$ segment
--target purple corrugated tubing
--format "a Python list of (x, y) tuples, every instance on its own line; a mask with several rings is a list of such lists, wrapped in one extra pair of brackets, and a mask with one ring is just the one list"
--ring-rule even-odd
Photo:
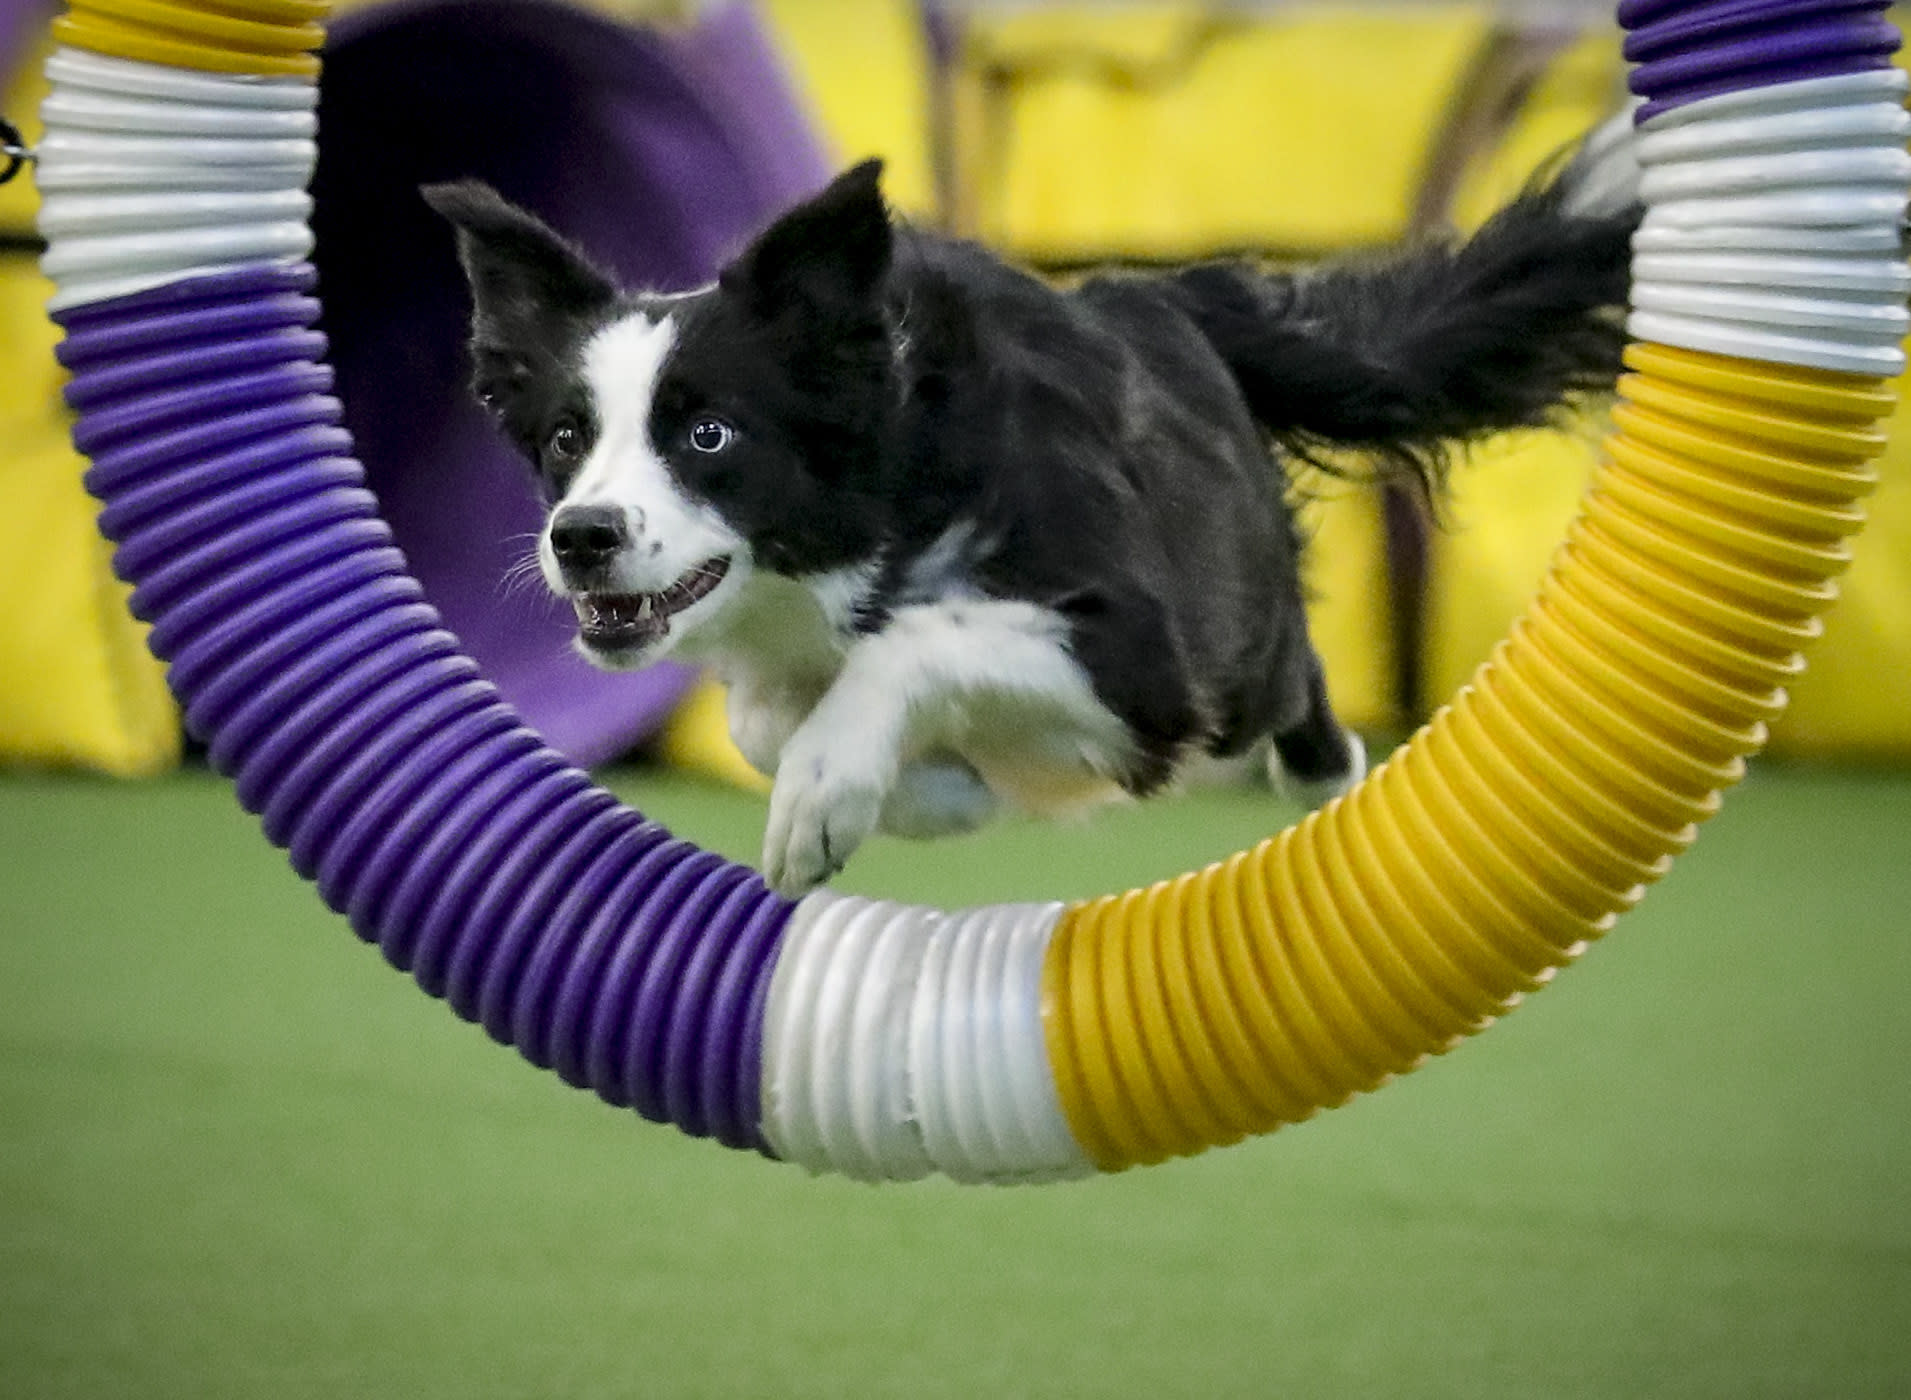
[(407, 572), (340, 425), (307, 267), (268, 266), (205, 278), (61, 314), (77, 443), (95, 459), (86, 483), (102, 502), (101, 522), (192, 727), (268, 835), (358, 932), (461, 1014), (571, 1083), (695, 1134), (767, 1152), (758, 1130), (762, 1015), (775, 954), (791, 908), (749, 870), (702, 851), (617, 803), (529, 731), (464, 654)]
[(1767, 68), (1742, 69), (1719, 77), (1660, 92), (1635, 110), (1635, 123), (1642, 124), (1662, 113), (1705, 98), (1787, 83), (1867, 72), (1886, 72), (1892, 65), (1889, 57), (1847, 56), (1811, 62), (1786, 63)]
[[(1898, 48), (1901, 37), (1895, 25), (1879, 16), (1828, 19), (1813, 23), (1783, 23), (1769, 30), (1721, 37), (1695, 48), (1636, 66), (1627, 79), (1632, 93), (1666, 100), (1701, 85), (1740, 79), (1742, 75), (1814, 70), (1836, 63), (1879, 64)], [(1782, 77), (1736, 81), (1739, 88), (1795, 79)]]
[(1635, 30), (1665, 18), (1762, 6), (1774, 8), (1790, 7), (1800, 12), (1846, 8), (1851, 0), (1620, 0), (1616, 12), (1617, 22), (1623, 29)]
[(1739, 35), (1749, 31), (1762, 31), (1816, 17), (1850, 16), (1886, 10), (1891, 0), (1727, 0), (1723, 2), (1692, 7), (1642, 25), (1626, 36), (1623, 52), (1628, 62), (1640, 62), (1695, 48), (1722, 35)]

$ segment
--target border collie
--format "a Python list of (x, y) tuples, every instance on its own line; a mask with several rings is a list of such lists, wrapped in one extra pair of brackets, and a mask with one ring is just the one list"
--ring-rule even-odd
[(974, 828), (1004, 806), (1049, 815), (1164, 788), (1198, 756), (1237, 756), (1269, 743), (1268, 767), (1323, 798), (1362, 776), (1364, 751), (1335, 718), (1307, 629), (1286, 464), (1351, 450), (1437, 491), (1452, 448), (1502, 428), (1550, 423), (1572, 399), (1609, 388), (1619, 366), (1634, 206), (1627, 189), (1598, 191), (1590, 145), (1560, 173), (1539, 179), (1473, 235), (1287, 272), (1225, 262), (1092, 277), (1063, 290), (1012, 268), (979, 246), (896, 225), (879, 191), (879, 162), (861, 163), (773, 223), (704, 289), (676, 294), (623, 290), (562, 237), (476, 182), (428, 187), (424, 197), (453, 224), (472, 295), (473, 390), (534, 466), (552, 508), (537, 547), (547, 584), (574, 605), (582, 655), (609, 670), (642, 667), (669, 653), (703, 662), (726, 687), (730, 728), (741, 753), (774, 780), (762, 864), (774, 887), (798, 895), (834, 875), (872, 830), (925, 838)]

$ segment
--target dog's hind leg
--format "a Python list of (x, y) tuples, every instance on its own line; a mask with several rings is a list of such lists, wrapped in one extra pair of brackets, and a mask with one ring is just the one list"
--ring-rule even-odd
[(1308, 674), (1305, 711), (1298, 723), (1272, 734), (1267, 766), (1270, 780), (1279, 794), (1310, 807), (1318, 806), (1352, 788), (1366, 773), (1366, 749), (1358, 736), (1341, 725), (1331, 709), (1321, 665), (1310, 649), (1307, 656)]
[(954, 757), (905, 763), (882, 806), (878, 827), (888, 834), (911, 839), (932, 839), (969, 832), (987, 823), (999, 809), (999, 800), (971, 766)]

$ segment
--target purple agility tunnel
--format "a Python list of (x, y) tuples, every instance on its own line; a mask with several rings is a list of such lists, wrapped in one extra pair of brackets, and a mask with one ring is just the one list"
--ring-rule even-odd
[(466, 293), (448, 228), (417, 195), (423, 182), (480, 178), (565, 232), (631, 283), (668, 290), (697, 286), (772, 215), (820, 185), (827, 164), (751, 6), (714, 6), (696, 24), (665, 30), (637, 28), (574, 9), (501, 0), (426, 0), (354, 11), (331, 25), (324, 54), (313, 221), (327, 333), (346, 422), (384, 517), (428, 599), (507, 700), (564, 755), (585, 765), (618, 756), (653, 732), (684, 692), (692, 673), (668, 662), (624, 677), (596, 672), (570, 650), (574, 621), (523, 568), (542, 517), (528, 470), (462, 391)]

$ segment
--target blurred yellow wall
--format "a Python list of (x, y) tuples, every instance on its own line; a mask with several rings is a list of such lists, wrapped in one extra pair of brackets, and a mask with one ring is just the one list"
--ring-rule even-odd
[[(1170, 3), (1028, 7), (977, 23), (966, 39), (952, 131), (968, 226), (1011, 253), (1057, 264), (1112, 258), (1176, 258), (1238, 248), (1314, 252), (1388, 241), (1404, 233), (1441, 119), (1466, 82), (1492, 14), (1489, 4), (1299, 5), (1246, 13)], [(12, 506), (0, 526), (0, 754), (134, 772), (166, 764), (177, 754), (176, 718), (108, 566), (66, 437), (41, 283), (27, 260), (0, 268), (0, 423), (8, 443), (0, 468)], [(1597, 452), (1597, 423), (1573, 435), (1517, 435), (1487, 445), (1457, 477), (1451, 528), (1437, 536), (1425, 656), (1429, 695), (1446, 695), (1465, 680), (1523, 607), (1570, 519)], [(874, 153), (888, 159), (887, 189), (899, 209), (922, 220), (936, 216), (926, 47), (915, 0), (761, 0), (776, 40), (825, 135), (844, 162)], [(1870, 526), (1829, 629), (1774, 745), (1794, 752), (1911, 756), (1911, 724), (1911, 422), (1889, 448)], [(1394, 725), (1384, 604), (1386, 577), (1376, 506), (1369, 492), (1325, 482), (1308, 508), (1315, 625), (1339, 708), (1357, 725)], [(1459, 224), (1480, 219), (1547, 157), (1609, 109), (1623, 81), (1616, 32), (1596, 31), (1571, 47), (1533, 92), (1507, 137), (1472, 168), (1453, 205)], [(593, 0), (625, 16), (679, 18), (694, 0)], [(32, 218), (29, 182), (0, 191), (0, 229), (25, 229)], [(36, 100), (25, 90), (10, 94), (7, 111), (29, 114)]]
[[(144, 648), (145, 628), (127, 612), (128, 589), (111, 575), (110, 548), (95, 527), (96, 506), (81, 484), (86, 463), (70, 446), (67, 413), (60, 395), (65, 376), (53, 357), (59, 334), (44, 312), (51, 291), (30, 255), (16, 251), (0, 258), (0, 501), (0, 728), (0, 760), (80, 767), (126, 775), (158, 771), (176, 762), (180, 749), (178, 714), (165, 688), (162, 667)], [(16, 121), (30, 146), (38, 137), (37, 111), (43, 91), (37, 54), (0, 96), (0, 108)], [(29, 238), (38, 204), (32, 180), (24, 177), (0, 187), (0, 234)]]

